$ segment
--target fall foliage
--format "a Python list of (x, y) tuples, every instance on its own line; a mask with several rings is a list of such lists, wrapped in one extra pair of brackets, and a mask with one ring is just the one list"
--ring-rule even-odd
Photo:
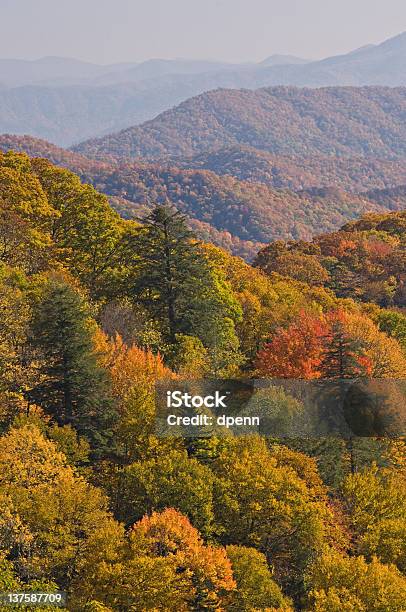
[[(259, 253), (254, 267), (214, 245), (201, 243), (181, 213), (165, 202), (148, 208), (140, 224), (119, 217), (101, 194), (67, 170), (20, 153), (0, 154), (0, 584), (4, 589), (66, 591), (72, 612), (146, 610), (276, 611), (311, 610), (399, 610), (404, 609), (406, 560), (405, 539), (405, 440), (373, 435), (351, 439), (290, 439), (256, 435), (198, 438), (158, 437), (156, 429), (156, 383), (212, 377), (242, 381), (255, 377), (356, 382), (346, 396), (367, 411), (386, 383), (388, 405), (398, 413), (405, 403), (406, 349), (402, 256), (406, 230), (403, 213), (368, 215), (337, 232), (320, 236), (311, 241), (274, 242)], [(273, 386), (255, 399), (271, 408), (279, 421), (294, 420), (302, 407), (301, 399)], [(193, 173), (189, 187), (202, 178)]]

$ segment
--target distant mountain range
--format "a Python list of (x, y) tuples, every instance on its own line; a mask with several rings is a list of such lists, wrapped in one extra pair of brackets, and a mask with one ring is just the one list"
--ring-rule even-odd
[[(4, 87), (15, 87), (36, 85), (53, 87), (58, 86), (76, 85), (93, 86), (137, 82), (141, 80), (177, 74), (182, 75), (197, 74), (221, 71), (246, 66), (223, 62), (203, 60), (175, 60), (153, 59), (138, 63), (136, 62), (119, 63), (107, 65), (99, 65), (70, 58), (54, 57), (50, 56), (35, 60), (0, 59), (0, 84)], [(291, 56), (273, 55), (262, 63), (269, 65), (277, 65), (306, 62), (307, 61)]]
[[(216, 89), (191, 98), (143, 123), (66, 149), (29, 136), (0, 135), (0, 150), (23, 151), (34, 157), (44, 157), (56, 164), (69, 169), (107, 195), (113, 207), (124, 217), (140, 220), (155, 203), (170, 203), (186, 215), (190, 226), (203, 238), (249, 260), (267, 243), (274, 240), (307, 240), (320, 233), (332, 231), (368, 212), (379, 213), (406, 209), (406, 87), (393, 88), (380, 86), (305, 88), (280, 86), (256, 89)], [(97, 126), (97, 109), (121, 104), (117, 93), (124, 88), (143, 87), (141, 81), (137, 84), (97, 87), (93, 91), (99, 93), (87, 109), (90, 130)], [(78, 86), (58, 88), (65, 93), (66, 112), (72, 101), (68, 95), (76, 96), (79, 117), (84, 88)], [(159, 96), (146, 89), (145, 96), (158, 105)], [(356, 57), (372, 50), (365, 49), (353, 52)], [(195, 78), (207, 78), (211, 73), (205, 72)], [(5, 89), (9, 96), (20, 89)], [(36, 90), (36, 85), (21, 89)], [(108, 88), (111, 98), (104, 97)], [(60, 129), (67, 129), (62, 121)], [(156, 70), (166, 69), (155, 65)]]
[(0, 60), (0, 131), (18, 134), (28, 133), (67, 146), (86, 138), (91, 138), (141, 123), (193, 96), (216, 88), (249, 89), (279, 85), (289, 85), (303, 87), (380, 85), (393, 87), (406, 86), (406, 32), (379, 45), (369, 45), (347, 54), (318, 61), (310, 61), (290, 56), (274, 55), (259, 63), (229, 64), (223, 62), (184, 60), (151, 60), (141, 63), (127, 63), (102, 66), (70, 59), (49, 57), (34, 61), (14, 60)]
[(306, 64), (312, 62), (309, 60), (295, 56), (289, 55), (285, 55), (275, 54), (270, 56), (261, 62), (260, 65), (265, 66), (271, 66), (294, 65), (301, 65)]

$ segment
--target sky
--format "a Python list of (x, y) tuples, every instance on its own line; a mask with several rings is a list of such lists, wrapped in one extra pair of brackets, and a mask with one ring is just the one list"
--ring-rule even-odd
[(313, 59), (344, 53), (367, 44), (380, 42), (406, 30), (406, 0), (0, 0), (0, 58), (36, 59), (48, 55), (75, 58), (102, 64), (126, 61), (141, 61), (152, 58), (216, 59), (234, 62), (259, 61), (275, 53), (290, 54)]

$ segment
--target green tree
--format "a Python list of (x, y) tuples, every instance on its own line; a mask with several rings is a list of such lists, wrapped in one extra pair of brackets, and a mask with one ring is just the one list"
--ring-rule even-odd
[(351, 337), (347, 331), (345, 325), (345, 314), (339, 311), (329, 316), (329, 331), (325, 338), (326, 347), (321, 365), (322, 377), (327, 378), (337, 379), (356, 378), (361, 374), (360, 360), (363, 356), (363, 347), (362, 342)]
[(14, 418), (21, 412), (26, 410), (27, 405), (24, 396), (24, 392), (30, 389), (36, 375), (35, 370), (30, 362), (26, 339), (31, 313), (30, 303), (28, 293), (29, 281), (23, 273), (0, 263), (0, 404), (0, 427), (3, 429), (10, 425)]
[(359, 473), (348, 476), (342, 484), (342, 492), (346, 509), (350, 517), (353, 531), (356, 550), (370, 560), (376, 557), (383, 563), (395, 564), (401, 572), (406, 572), (406, 496), (405, 475), (399, 469), (379, 469), (375, 466)]
[(186, 335), (176, 334), (176, 344), (174, 348), (173, 354), (170, 359), (174, 369), (182, 379), (191, 378), (202, 378), (209, 369), (207, 350), (199, 338)]
[(396, 519), (385, 519), (371, 525), (363, 536), (360, 538), (358, 546), (359, 552), (370, 559), (376, 556), (383, 563), (392, 563), (396, 565), (402, 573), (406, 574), (406, 521), (403, 517)]
[(177, 344), (177, 335), (195, 336), (201, 340), (205, 347), (214, 351), (215, 369), (220, 370), (229, 365), (227, 361), (231, 354), (234, 362), (239, 360), (238, 343), (233, 324), (241, 315), (241, 310), (224, 279), (217, 270), (212, 268), (199, 243), (187, 227), (185, 219), (180, 213), (166, 206), (157, 206), (145, 220), (144, 225), (135, 235), (133, 243), (135, 257), (134, 262), (134, 275), (130, 282), (132, 295), (135, 300), (145, 306), (153, 319), (159, 321), (164, 338), (172, 346)]
[(406, 319), (405, 315), (395, 311), (387, 310), (380, 310), (376, 318), (376, 322), (380, 330), (384, 332), (389, 336), (395, 338), (399, 343), (404, 353), (406, 353)]
[(34, 159), (31, 164), (34, 175), (38, 180), (47, 196), (49, 202), (55, 211), (55, 216), (51, 228), (51, 234), (57, 257), (90, 291), (93, 296), (99, 298), (115, 292), (125, 272), (127, 262), (126, 251), (128, 244), (126, 238), (127, 232), (131, 233), (133, 223), (122, 219), (111, 207), (106, 196), (99, 193), (90, 185), (83, 185), (78, 176), (65, 169), (55, 167), (46, 159)]
[(45, 412), (54, 417), (59, 425), (72, 425), (78, 433), (88, 438), (94, 451), (98, 453), (111, 451), (112, 439), (112, 428), (116, 419), (116, 413), (111, 399), (107, 372), (99, 366), (93, 344), (92, 331), (86, 306), (83, 299), (77, 291), (57, 277), (53, 277), (46, 283), (39, 303), (35, 305), (31, 330), (31, 343), (38, 351), (40, 355), (38, 382), (29, 395), (31, 401), (41, 406)]
[(147, 512), (154, 510), (162, 510), (169, 506), (177, 509), (190, 518), (193, 524), (206, 536), (212, 534), (214, 517), (213, 506), (213, 483), (214, 477), (210, 469), (193, 458), (188, 458), (186, 451), (172, 451), (155, 459), (135, 463), (125, 469), (120, 512), (122, 518), (128, 523), (138, 520)]
[(376, 525), (382, 521), (397, 520), (406, 521), (406, 488), (405, 477), (398, 470), (388, 469), (379, 469), (375, 466), (358, 473), (349, 475), (342, 484), (342, 493), (346, 509), (350, 516), (353, 529), (357, 537), (362, 537), (367, 533), (372, 525)]
[(311, 558), (318, 553), (329, 538), (339, 542), (342, 536), (327, 502), (326, 494), (320, 489), (316, 492), (314, 485), (309, 486), (291, 466), (293, 462), (290, 456), (288, 466), (286, 458), (273, 457), (263, 438), (253, 436), (242, 439), (223, 440), (216, 459), (210, 464), (217, 478), (215, 482), (215, 510), (216, 520), (223, 529), (223, 541), (227, 544), (235, 543), (259, 549), (273, 565), (281, 583), (286, 585), (296, 594), (300, 593), (303, 570)]

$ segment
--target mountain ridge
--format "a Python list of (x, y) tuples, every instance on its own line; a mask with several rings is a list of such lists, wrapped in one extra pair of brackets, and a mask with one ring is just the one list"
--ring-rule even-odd
[[(189, 98), (217, 88), (239, 89), (244, 88), (253, 90), (264, 87), (279, 86), (309, 87), (314, 88), (330, 86), (406, 86), (406, 33), (401, 34), (378, 45), (369, 45), (343, 55), (297, 64), (294, 58), (273, 61), (273, 65), (249, 63), (238, 64), (201, 60), (151, 60), (146, 62), (100, 66), (83, 63), (78, 73), (64, 72), (59, 65), (49, 73), (37, 75), (34, 79), (26, 75), (19, 76), (15, 65), (7, 72), (4, 67), (8, 60), (0, 61), (0, 132), (27, 133), (50, 140), (65, 146), (142, 123)], [(26, 62), (24, 70), (33, 68), (39, 64)]]
[(166, 158), (173, 160), (215, 150), (225, 146), (246, 145), (278, 155), (298, 155), (302, 156), (321, 155), (375, 157), (383, 159), (397, 159), (406, 157), (406, 127), (404, 120), (406, 109), (406, 88), (365, 87), (361, 88), (344, 87), (312, 89), (308, 88), (276, 87), (254, 90), (217, 89), (194, 97), (144, 123), (104, 137), (83, 142), (71, 149), (91, 157), (109, 155), (128, 158), (139, 157), (151, 160)]

